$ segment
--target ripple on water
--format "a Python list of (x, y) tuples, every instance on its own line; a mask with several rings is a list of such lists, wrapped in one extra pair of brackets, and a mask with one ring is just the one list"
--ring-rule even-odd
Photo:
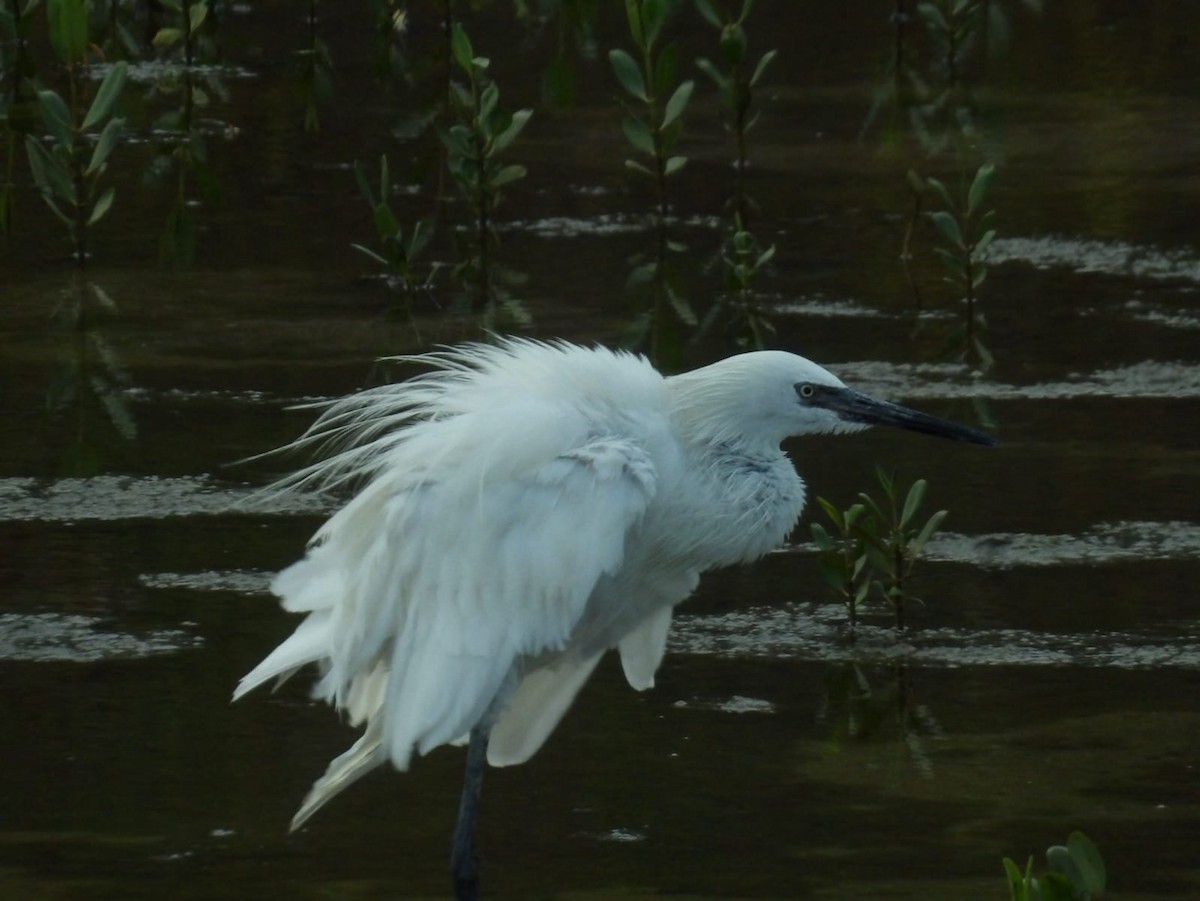
[(875, 626), (859, 626), (855, 643), (846, 642), (843, 627), (844, 617), (840, 607), (792, 604), (780, 607), (758, 608), (708, 616), (677, 616), (670, 637), (670, 647), (675, 652), (736, 658), (785, 658), (815, 661), (908, 662), (933, 666), (1065, 666), (1130, 669), (1153, 668), (1200, 669), (1200, 641), (1188, 636), (1168, 637), (1102, 632), (1055, 634), (1008, 629), (988, 630), (931, 629), (897, 635), (892, 629)]
[(223, 484), (204, 476), (166, 478), (125, 476), (99, 476), (90, 478), (69, 478), (46, 482), (29, 478), (0, 479), (0, 521), (72, 522), (86, 520), (160, 519), (181, 516), (245, 513), (295, 514), (324, 512), (331, 509), (333, 503), (325, 496), (292, 494), (284, 496), (256, 497), (253, 488)]
[(163, 630), (134, 634), (104, 628), (102, 618), (74, 614), (40, 613), (36, 614), (0, 614), (0, 660), (43, 662), (93, 662), (102, 660), (143, 658), (168, 654), (197, 647), (203, 642), (201, 638), (181, 630)]
[(898, 396), (910, 399), (986, 398), (990, 400), (1062, 400), (1083, 397), (1132, 398), (1200, 398), (1200, 364), (1190, 362), (1145, 360), (1137, 363), (1086, 373), (1071, 373), (1057, 381), (1018, 385), (988, 379), (958, 364), (915, 363), (909, 364), (880, 361), (854, 361), (831, 364), (828, 368), (860, 390), (883, 396)]
[(1117, 240), (1100, 240), (1050, 235), (1049, 236), (997, 238), (989, 247), (989, 260), (991, 264), (1022, 262), (1039, 268), (1064, 267), (1080, 273), (1093, 273), (1158, 281), (1177, 280), (1200, 284), (1200, 261), (1190, 249), (1169, 250)]

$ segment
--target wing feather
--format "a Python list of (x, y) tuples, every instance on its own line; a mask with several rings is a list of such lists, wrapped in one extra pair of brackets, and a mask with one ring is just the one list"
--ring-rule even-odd
[[(359, 485), (359, 493), (320, 528), (305, 558), (279, 574), (272, 586), (286, 609), (309, 614), (293, 635), (241, 681), (237, 695), (313, 661), (323, 673), (313, 693), (346, 711), (354, 722), (367, 722), (367, 737), (336, 762), (306, 800), (303, 817), (384, 759), (404, 770), (412, 755), (460, 738), (481, 721), (499, 716), (531, 660), (549, 660), (567, 648), (600, 582), (611, 583), (625, 562), (630, 538), (649, 509), (659, 487), (654, 433), (639, 426), (662, 418), (664, 382), (647, 362), (631, 355), (510, 340), (495, 347), (478, 345), (421, 358), (437, 368), (414, 379), (344, 399), (330, 406), (296, 446), (321, 446), (329, 456), (275, 485), (273, 493)], [(591, 670), (594, 660), (581, 668), (570, 692), (559, 692), (526, 747), (536, 751)]]

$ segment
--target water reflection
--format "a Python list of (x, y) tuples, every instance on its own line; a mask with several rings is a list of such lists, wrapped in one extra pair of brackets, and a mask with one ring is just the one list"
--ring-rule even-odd
[(106, 456), (114, 438), (130, 445), (137, 437), (137, 425), (124, 393), (131, 385), (131, 378), (119, 353), (107, 337), (105, 325), (117, 312), (117, 304), (105, 289), (81, 271), (75, 271), (61, 294), (52, 320), (59, 346), (56, 371), (46, 393), (46, 408), (65, 428), (65, 447), (60, 449), (61, 471), (71, 476), (88, 476), (104, 471), (111, 462)]
[(824, 679), (825, 693), (816, 712), (816, 720), (828, 729), (830, 748), (837, 753), (851, 744), (890, 746), (895, 767), (911, 767), (923, 777), (933, 777), (935, 768), (930, 743), (942, 735), (943, 729), (930, 709), (916, 699), (915, 681), (907, 663), (898, 662), (883, 666), (867, 664), (852, 660), (830, 666)]

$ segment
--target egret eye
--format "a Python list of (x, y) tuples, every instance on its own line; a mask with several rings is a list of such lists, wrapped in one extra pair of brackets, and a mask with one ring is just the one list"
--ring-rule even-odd
[(802, 383), (795, 386), (795, 389), (799, 397), (806, 400), (812, 398), (815, 392), (814, 387), (810, 384), (806, 383)]

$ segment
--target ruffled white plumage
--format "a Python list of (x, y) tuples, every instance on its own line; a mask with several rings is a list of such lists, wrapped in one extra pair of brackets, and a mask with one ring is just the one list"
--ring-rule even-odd
[(320, 449), (326, 457), (273, 486), (272, 492), (358, 488), (358, 493), (318, 531), (305, 558), (282, 572), (271, 585), (287, 609), (308, 615), (295, 632), (240, 682), (234, 697), (314, 662), (322, 673), (313, 693), (343, 710), (365, 733), (314, 785), (292, 824), (296, 827), (335, 794), (387, 759), (404, 770), (414, 753), (462, 740), (478, 724), (490, 726), (489, 763), (502, 766), (527, 760), (550, 735), (605, 650), (618, 648), (627, 679), (637, 690), (650, 687), (664, 654), (673, 608), (694, 590), (703, 570), (755, 558), (783, 541), (804, 504), (803, 484), (778, 446), (782, 436), (799, 431), (840, 430), (837, 417), (797, 408), (793, 384), (804, 377), (839, 385), (835, 378), (802, 358), (774, 352), (742, 355), (678, 377), (664, 378), (644, 359), (626, 353), (507, 339), (413, 358), (433, 369), (407, 381), (366, 391), (331, 404), (295, 446)]
[[(309, 614), (298, 630), (241, 681), (234, 698), (273, 678), (285, 678), (307, 663), (318, 663), (323, 673), (313, 693), (347, 711), (352, 722), (369, 723), (363, 740), (334, 763), (307, 803), (308, 812), (385, 758), (403, 770), (415, 750), (422, 753), (463, 736), (492, 709), (502, 724), (489, 756), (495, 764), (526, 758), (552, 729), (583, 680), (559, 680), (534, 703), (502, 709), (523, 676), (553, 662), (562, 671), (574, 667), (567, 647), (599, 580), (616, 575), (625, 559), (627, 539), (656, 493), (657, 475), (649, 444), (669, 439), (651, 413), (662, 408), (663, 380), (647, 363), (630, 355), (513, 341), (428, 357), (442, 369), (333, 404), (299, 443), (334, 447), (329, 458), (290, 477), (272, 491), (338, 487), (366, 478), (366, 486), (316, 533), (307, 556), (277, 576), (272, 585), (287, 610)], [(619, 386), (605, 382), (615, 365), (625, 374)], [(566, 356), (582, 357), (584, 365), (562, 366)], [(587, 408), (573, 401), (583, 395), (597, 400)], [(605, 401), (605, 391), (619, 388), (623, 396)], [(567, 372), (577, 383), (563, 384)]]

